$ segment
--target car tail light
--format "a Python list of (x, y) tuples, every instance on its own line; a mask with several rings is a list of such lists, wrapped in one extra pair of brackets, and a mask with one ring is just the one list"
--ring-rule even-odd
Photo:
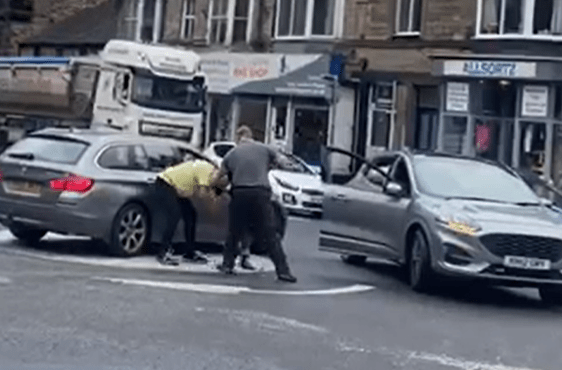
[(75, 175), (71, 175), (65, 178), (55, 179), (50, 181), (50, 188), (55, 191), (64, 191), (84, 193), (89, 191), (93, 186), (95, 180)]

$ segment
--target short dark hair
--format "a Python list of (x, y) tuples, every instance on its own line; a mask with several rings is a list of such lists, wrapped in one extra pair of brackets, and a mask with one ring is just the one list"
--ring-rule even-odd
[(236, 131), (236, 134), (237, 138), (241, 138), (244, 137), (248, 138), (252, 138), (253, 136), (252, 130), (247, 126), (245, 125), (240, 125)]

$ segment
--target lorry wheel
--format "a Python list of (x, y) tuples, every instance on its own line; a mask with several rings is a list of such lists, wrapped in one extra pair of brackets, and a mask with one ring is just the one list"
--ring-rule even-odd
[(45, 230), (36, 229), (26, 226), (19, 224), (14, 224), (8, 227), (12, 235), (13, 235), (25, 244), (28, 245), (33, 245), (37, 243), (46, 235), (47, 231)]
[(112, 228), (111, 241), (109, 245), (110, 253), (116, 256), (125, 257), (129, 257), (138, 255), (144, 252), (149, 240), (149, 219), (147, 211), (140, 205), (135, 203), (131, 203), (123, 207), (117, 214), (113, 222)]
[(545, 304), (558, 306), (562, 305), (562, 288), (558, 286), (539, 286), (539, 292), (541, 299)]

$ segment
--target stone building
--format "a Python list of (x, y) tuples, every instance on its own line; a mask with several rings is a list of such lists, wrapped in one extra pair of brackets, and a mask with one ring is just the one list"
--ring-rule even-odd
[(357, 82), (360, 103), (357, 123), (356, 151), (369, 154), (382, 148), (395, 148), (403, 146), (478, 156), (500, 161), (514, 167), (525, 166), (528, 158), (535, 169), (560, 187), (562, 170), (562, 66), (557, 45), (562, 39), (562, 0), (346, 0), (345, 34), (338, 47), (353, 57), (346, 77)]
[[(19, 27), (14, 29), (11, 36), (12, 54), (44, 56), (83, 55), (96, 53), (102, 48), (108, 40), (115, 37), (117, 30), (117, 14), (121, 5), (122, 0), (26, 0), (30, 5), (31, 16), (27, 22)], [(10, 0), (21, 4), (22, 0)]]

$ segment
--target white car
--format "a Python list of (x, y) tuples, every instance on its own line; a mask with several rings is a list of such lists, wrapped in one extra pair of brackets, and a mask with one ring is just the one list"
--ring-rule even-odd
[(321, 217), (323, 197), (322, 182), (320, 174), (298, 157), (289, 153), (281, 152), (281, 156), (284, 160), (282, 168), (269, 171), (270, 184), (273, 192), (287, 210), (291, 212), (309, 214)]
[(220, 166), (221, 162), (228, 152), (236, 146), (236, 143), (227, 141), (220, 141), (211, 143), (203, 153), (212, 160)]
[[(281, 168), (270, 171), (269, 175), (269, 179), (274, 198), (279, 200), (287, 210), (292, 212), (312, 215), (321, 216), (322, 212), (323, 193), (321, 177), (319, 171), (307, 164), (300, 158), (292, 154), (279, 150), (284, 163)], [(222, 141), (211, 143), (208, 148), (204, 151), (205, 155), (213, 160), (219, 165), (228, 152), (237, 145), (233, 142)]]

